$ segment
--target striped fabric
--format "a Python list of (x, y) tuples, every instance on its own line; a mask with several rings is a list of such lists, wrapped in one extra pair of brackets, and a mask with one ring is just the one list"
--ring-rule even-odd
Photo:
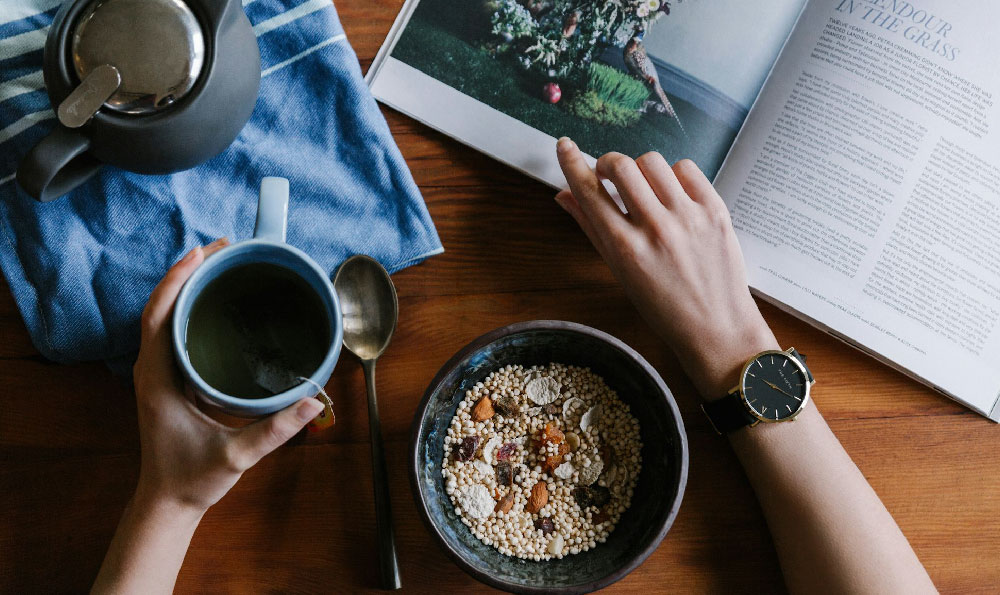
[(241, 0), (258, 39), (262, 61), (261, 91), (251, 120), (228, 150), (197, 168), (167, 176), (143, 176), (108, 167), (66, 197), (41, 205), (26, 195), (13, 180), (17, 164), (24, 153), (57, 124), (41, 75), (42, 52), (48, 27), (62, 2), (58, 0), (0, 0), (0, 264), (36, 346), (48, 358), (62, 362), (99, 359), (126, 362), (137, 347), (137, 321), (149, 293), (168, 266), (192, 247), (226, 235), (235, 241), (251, 236), (260, 177), (271, 175), (288, 177), (292, 188), (288, 238), (331, 272), (348, 254), (370, 253), (393, 272), (443, 250), (422, 199), (365, 84), (330, 0)]

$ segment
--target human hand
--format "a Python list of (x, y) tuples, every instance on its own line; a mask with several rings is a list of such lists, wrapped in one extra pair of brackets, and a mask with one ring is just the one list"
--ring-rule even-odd
[(140, 351), (134, 370), (142, 459), (136, 499), (168, 503), (201, 513), (224, 496), (248, 468), (293, 436), (322, 410), (322, 403), (312, 398), (304, 399), (279, 412), (240, 428), (230, 428), (212, 419), (196, 407), (176, 366), (171, 345), (170, 320), (177, 295), (185, 282), (206, 257), (229, 244), (223, 239), (203, 248), (195, 248), (169, 270), (159, 285), (155, 288), (143, 313)]
[[(706, 398), (722, 397), (735, 382), (737, 370), (750, 356), (778, 346), (749, 292), (742, 255), (726, 205), (694, 162), (682, 159), (671, 167), (659, 153), (648, 153), (635, 160), (618, 153), (608, 153), (598, 159), (595, 173), (575, 144), (565, 137), (557, 145), (558, 160), (570, 187), (556, 195), (557, 202), (576, 220), (626, 290), (627, 295), (654, 330), (675, 350), (693, 381)], [(623, 214), (601, 183), (601, 178), (610, 180), (616, 187), (629, 214)]]

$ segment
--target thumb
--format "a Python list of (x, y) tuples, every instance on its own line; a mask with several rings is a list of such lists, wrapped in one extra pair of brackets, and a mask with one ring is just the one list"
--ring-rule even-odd
[(255, 463), (291, 438), (322, 411), (323, 405), (320, 401), (314, 398), (305, 398), (286, 408), (263, 419), (257, 421), (241, 429), (235, 438), (239, 448), (245, 455), (248, 461), (252, 461), (251, 465)]

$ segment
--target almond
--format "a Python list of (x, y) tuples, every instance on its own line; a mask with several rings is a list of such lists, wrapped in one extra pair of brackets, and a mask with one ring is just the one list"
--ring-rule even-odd
[(541, 481), (532, 486), (531, 493), (525, 506), (524, 510), (532, 514), (538, 513), (547, 503), (549, 495), (545, 481)]
[(472, 419), (477, 422), (481, 422), (486, 420), (492, 418), (495, 412), (489, 397), (483, 397), (474, 407), (472, 413)]
[(514, 501), (514, 494), (509, 492), (501, 499), (497, 503), (495, 507), (494, 512), (504, 513), (508, 513), (511, 509), (513, 505)]

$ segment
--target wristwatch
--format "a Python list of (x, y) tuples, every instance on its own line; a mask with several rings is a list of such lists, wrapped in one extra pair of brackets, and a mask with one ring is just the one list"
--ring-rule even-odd
[(722, 399), (702, 404), (702, 408), (716, 432), (721, 435), (749, 426), (754, 426), (761, 422), (772, 423), (791, 421), (801, 412), (809, 400), (810, 388), (815, 381), (805, 362), (805, 356), (800, 354), (792, 347), (785, 351), (775, 350), (764, 351), (750, 358), (742, 369), (738, 384)]

